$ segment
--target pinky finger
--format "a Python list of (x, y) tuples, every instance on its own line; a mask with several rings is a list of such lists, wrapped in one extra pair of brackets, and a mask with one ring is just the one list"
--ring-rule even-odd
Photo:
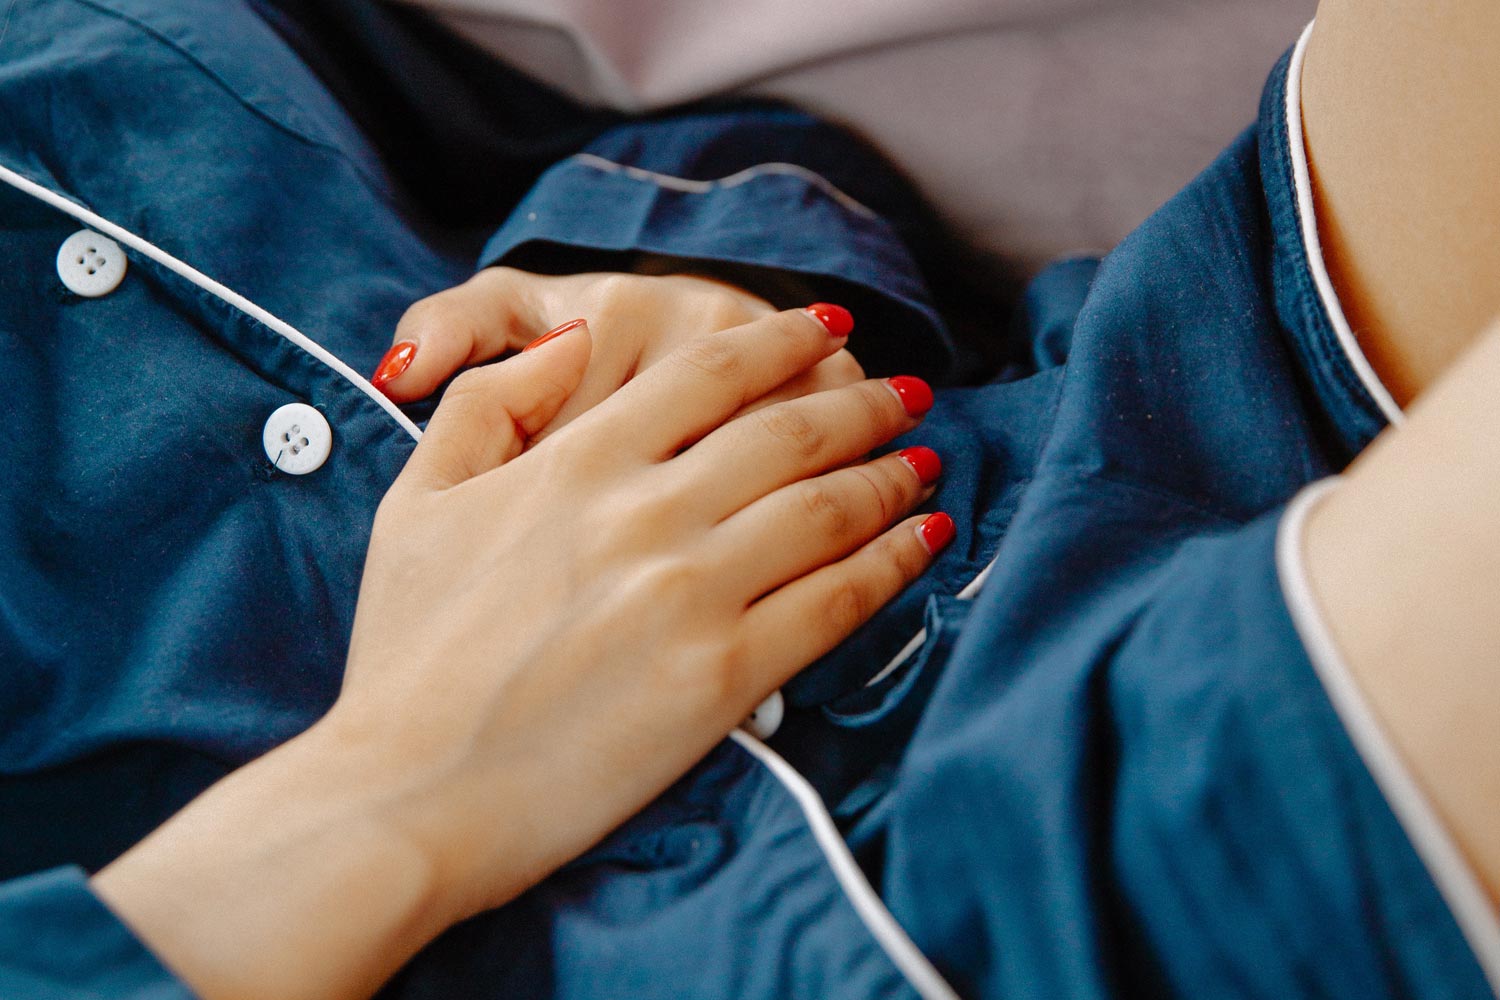
[(775, 590), (752, 605), (743, 618), (745, 661), (764, 674), (745, 680), (763, 691), (773, 689), (845, 639), (928, 568), (935, 557), (954, 538), (953, 520), (945, 513), (907, 519), (844, 558)]

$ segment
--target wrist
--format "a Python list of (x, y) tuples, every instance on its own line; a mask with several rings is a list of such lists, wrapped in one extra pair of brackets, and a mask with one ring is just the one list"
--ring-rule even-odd
[(517, 804), (536, 799), (523, 788), (522, 769), (516, 761), (499, 762), (491, 752), (478, 762), (470, 752), (473, 741), (455, 738), (451, 728), (432, 718), (413, 725), (409, 712), (395, 712), (345, 699), (304, 736), (307, 752), (323, 761), (340, 761), (329, 773), (345, 788), (359, 815), (389, 843), (409, 852), (426, 872), (428, 909), (446, 926), (505, 903), (545, 876), (552, 866), (542, 851), (527, 851), (527, 845), (538, 846), (539, 838), (528, 833), (526, 813)]
[(385, 818), (386, 800), (377, 776), (326, 731), (316, 727), (216, 784), (138, 845), (93, 878), (93, 889), (156, 954), (200, 995), (212, 1000), (222, 997), (334, 998), (368, 996), (412, 954), (452, 922), (430, 858)]

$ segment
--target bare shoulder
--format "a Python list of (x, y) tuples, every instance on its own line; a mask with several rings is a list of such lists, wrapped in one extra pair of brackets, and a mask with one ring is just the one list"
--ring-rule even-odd
[(1492, 112), (1500, 93), (1500, 5), (1474, 0), (1322, 0), (1307, 55), (1301, 97), (1321, 237), (1334, 283), (1354, 330), (1372, 364), (1400, 403), (1410, 402), (1450, 366), (1500, 309), (1500, 285), (1493, 280), (1500, 261), (1500, 194), (1488, 166), (1500, 152), (1500, 121)]

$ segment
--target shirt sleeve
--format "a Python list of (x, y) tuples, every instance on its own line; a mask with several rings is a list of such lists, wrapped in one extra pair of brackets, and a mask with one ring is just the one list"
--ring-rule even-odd
[(687, 111), (668, 117), (626, 123), (603, 132), (582, 151), (548, 168), (483, 249), (480, 266), (503, 264), (544, 273), (574, 273), (596, 270), (670, 270), (703, 273), (736, 283), (786, 309), (823, 299), (853, 309), (861, 328), (856, 353), (871, 375), (910, 372), (939, 382), (970, 372), (978, 359), (958, 346), (935, 307), (927, 278), (944, 242), (920, 198), (888, 164), (849, 134), (797, 111), (772, 104)]
[(193, 993), (171, 973), (89, 889), (86, 873), (76, 867), (62, 867), (0, 883), (0, 996), (38, 1000), (192, 1000)]

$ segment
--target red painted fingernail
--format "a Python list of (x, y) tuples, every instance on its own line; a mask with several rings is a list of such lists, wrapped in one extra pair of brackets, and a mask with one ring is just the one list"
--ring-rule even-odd
[(584, 324), (586, 320), (579, 318), (565, 323), (554, 328), (538, 337), (522, 349), (522, 353), (533, 350), (554, 339)]
[(414, 358), (418, 345), (413, 341), (400, 341), (392, 346), (382, 358), (370, 380), (374, 388), (379, 388), (398, 377), (406, 371)]
[(953, 539), (956, 533), (955, 523), (947, 513), (939, 512), (928, 516), (917, 528), (919, 539), (930, 554), (935, 555), (947, 546)]
[(906, 462), (916, 474), (924, 486), (935, 482), (941, 474), (942, 464), (939, 455), (930, 448), (923, 446), (913, 446), (899, 452), (899, 458)]
[(930, 386), (922, 379), (912, 376), (903, 375), (887, 379), (886, 383), (899, 398), (908, 415), (915, 417), (921, 416), (931, 409), (934, 399)]
[(854, 327), (853, 315), (846, 309), (837, 305), (826, 303), (816, 303), (804, 309), (822, 324), (832, 337), (839, 338), (848, 336)]

